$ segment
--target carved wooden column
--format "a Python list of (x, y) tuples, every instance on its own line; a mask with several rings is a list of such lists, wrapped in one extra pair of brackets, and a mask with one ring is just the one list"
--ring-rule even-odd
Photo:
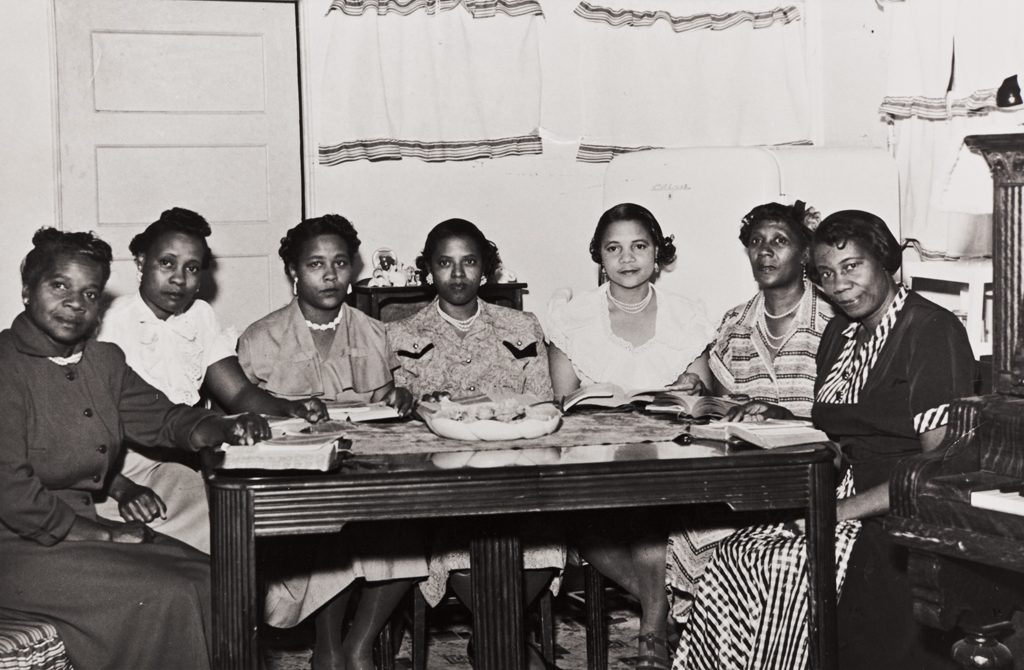
[(1024, 293), (1021, 274), (1024, 267), (1024, 166), (1024, 133), (999, 135), (977, 135), (965, 137), (965, 142), (972, 150), (983, 155), (990, 168), (994, 182), (993, 207), (993, 284), (994, 288), (993, 321), (993, 390), (997, 393), (1024, 396), (1024, 347), (1022, 323)]

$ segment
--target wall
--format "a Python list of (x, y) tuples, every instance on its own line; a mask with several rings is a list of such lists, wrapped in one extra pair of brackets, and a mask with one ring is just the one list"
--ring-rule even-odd
[[(576, 164), (573, 131), (579, 114), (578, 95), (571, 87), (552, 83), (569, 81), (575, 61), (570, 0), (547, 0), (543, 40), (546, 83), (544, 121), (545, 151), (544, 155), (462, 163), (428, 164), (413, 160), (378, 163), (359, 162), (331, 168), (307, 164), (309, 214), (337, 211), (353, 219), (364, 240), (365, 258), (378, 246), (392, 246), (404, 262), (413, 260), (430, 225), (456, 215), (476, 221), (499, 246), (508, 266), (532, 286), (526, 308), (540, 311), (554, 287), (569, 285), (579, 289), (594, 285), (595, 269), (586, 252), (589, 235), (601, 211), (603, 166)], [(36, 227), (56, 224), (53, 127), (55, 104), (51, 75), (52, 33), (50, 0), (6, 0), (0, 28), (0, 121), (0, 223), (5, 237), (0, 253), (0, 324), (7, 325), (20, 309), (18, 267)], [(817, 0), (808, 9), (808, 18), (820, 35), (809, 47), (821, 51), (818, 106), (820, 139), (827, 145), (885, 146), (885, 129), (875, 113), (882, 90), (885, 62), (881, 31), (882, 13), (872, 1), (836, 2)], [(304, 76), (308, 96), (315, 105), (322, 19), (329, 0), (300, 0), (307, 60)]]
[(57, 223), (56, 214), (53, 131), (53, 97), (51, 71), (52, 44), (51, 3), (39, 0), (7, 0), (3, 7), (3, 18), (0, 22), (0, 122), (0, 227), (2, 234), (0, 249), (0, 327), (6, 327), (21, 309), (19, 268), (21, 260), (29, 248), (33, 232), (40, 227)]

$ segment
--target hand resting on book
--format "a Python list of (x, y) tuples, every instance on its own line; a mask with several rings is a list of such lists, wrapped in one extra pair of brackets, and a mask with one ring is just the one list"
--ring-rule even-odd
[(746, 421), (759, 423), (771, 419), (791, 420), (797, 418), (791, 411), (778, 405), (762, 401), (750, 401), (732, 408), (726, 413), (724, 420), (732, 422), (739, 422)]

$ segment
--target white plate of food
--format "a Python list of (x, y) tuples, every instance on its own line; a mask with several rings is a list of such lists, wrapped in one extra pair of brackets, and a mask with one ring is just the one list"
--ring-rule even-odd
[(416, 411), (433, 433), (446, 438), (471, 441), (492, 441), (536, 438), (556, 431), (561, 423), (561, 412), (552, 403), (537, 403), (534, 398), (520, 396), (480, 402), (462, 403), (443, 398), (438, 402), (422, 402)]

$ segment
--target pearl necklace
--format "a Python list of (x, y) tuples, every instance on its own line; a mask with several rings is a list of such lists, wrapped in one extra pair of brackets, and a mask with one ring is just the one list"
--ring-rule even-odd
[(643, 311), (650, 303), (654, 293), (653, 286), (649, 286), (648, 291), (645, 297), (636, 303), (628, 303), (619, 300), (614, 297), (609, 289), (607, 293), (608, 300), (617, 308), (621, 311), (628, 314), (637, 314)]
[(476, 312), (470, 317), (463, 320), (459, 320), (449, 315), (442, 310), (438, 301), (435, 301), (436, 310), (443, 320), (447, 322), (462, 332), (468, 332), (479, 316), (481, 312), (478, 300)]
[(763, 300), (762, 305), (762, 310), (765, 316), (772, 319), (781, 319), (791, 315), (800, 307), (802, 300), (802, 296), (791, 309), (781, 314), (773, 314), (767, 311), (766, 304)]
[(793, 335), (797, 328), (797, 323), (795, 319), (791, 328), (786, 332), (781, 335), (774, 335), (768, 326), (765, 317), (767, 313), (763, 308), (759, 315), (758, 324), (759, 328), (765, 336), (769, 347), (776, 350), (781, 349), (781, 347), (789, 337)]
[(57, 356), (53, 357), (48, 357), (48, 360), (60, 366), (74, 365), (80, 362), (84, 353), (80, 351), (67, 357), (61, 357)]
[(343, 309), (340, 309), (335, 319), (328, 323), (320, 324), (312, 322), (307, 319), (305, 321), (308, 328), (314, 331), (324, 331), (335, 330), (342, 320), (343, 314)]

